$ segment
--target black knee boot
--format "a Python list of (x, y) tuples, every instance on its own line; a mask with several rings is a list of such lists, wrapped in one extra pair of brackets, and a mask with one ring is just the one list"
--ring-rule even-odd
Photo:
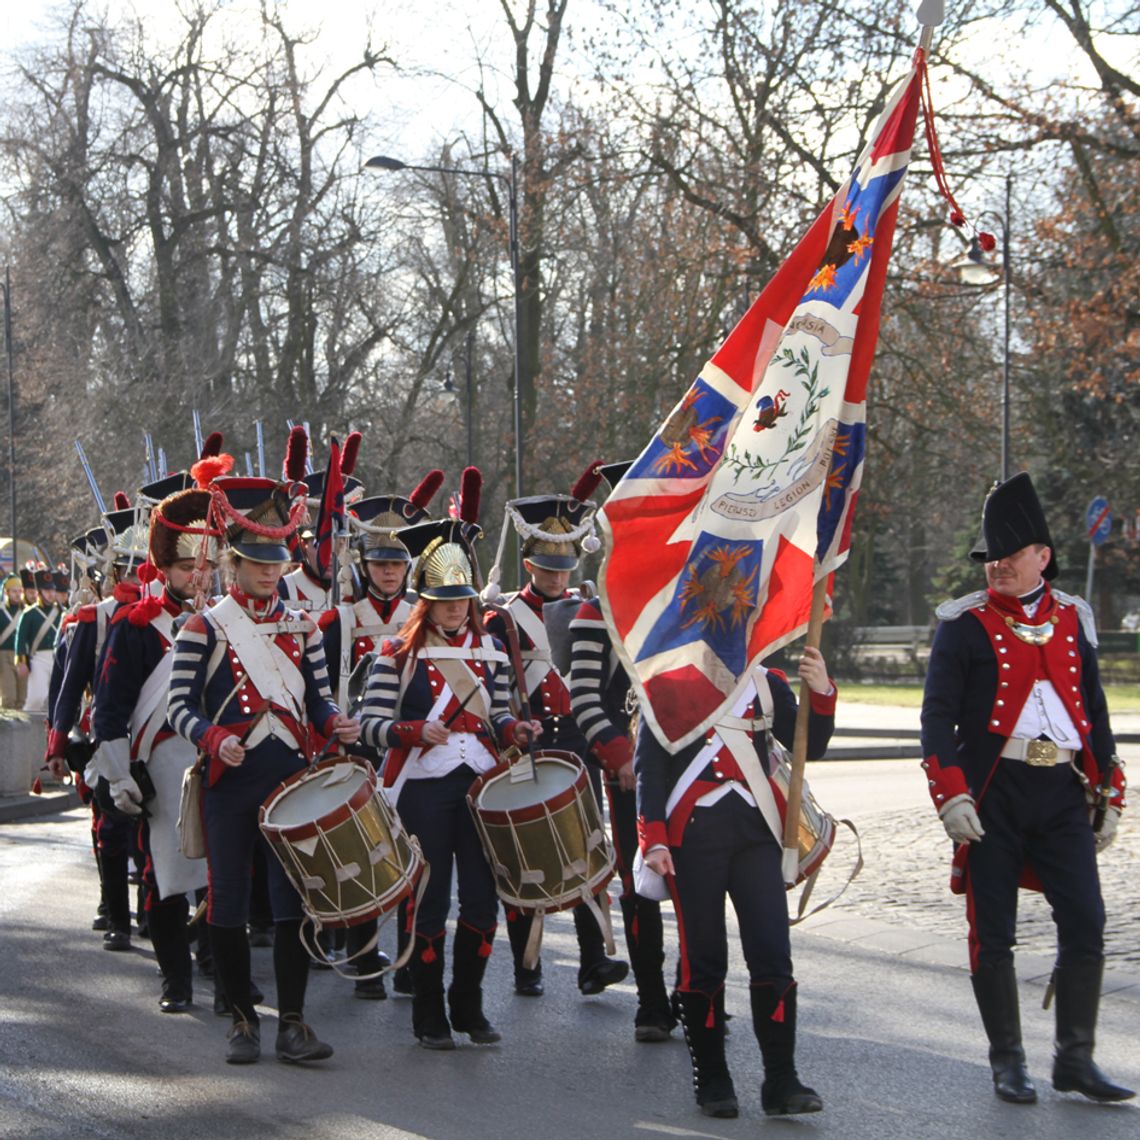
[(457, 925), (453, 949), (453, 968), (452, 983), (448, 990), (448, 1004), (452, 1028), (457, 1032), (467, 1034), (475, 1044), (489, 1044), (501, 1041), (501, 1035), (486, 1018), (482, 1005), (482, 984), (487, 962), (491, 952), (495, 926), (482, 932), (461, 921)]
[(303, 1008), (311, 959), (300, 938), (301, 919), (276, 921), (273, 942), (274, 966), (280, 1017), (275, 1049), (278, 1060), (289, 1062), (316, 1061), (333, 1056), (333, 1048), (319, 1039), (312, 1029), (303, 1021)]
[(129, 858), (126, 853), (112, 854), (104, 852), (101, 859), (103, 874), (103, 897), (106, 904), (109, 927), (104, 937), (104, 949), (117, 951), (130, 949), (131, 915), (129, 873)]
[(782, 981), (779, 986), (771, 984), (753, 985), (750, 990), (753, 1025), (763, 1059), (765, 1076), (761, 1092), (763, 1109), (766, 1115), (795, 1115), (816, 1112), (822, 1110), (822, 1101), (816, 1091), (801, 1084), (795, 1065), (795, 1047), (797, 1008), (795, 982), (781, 991)]
[[(580, 992), (585, 995), (595, 995), (601, 993), (607, 986), (621, 982), (629, 973), (629, 964), (606, 956), (604, 938), (594, 914), (583, 904), (579, 904), (572, 911), (579, 948), (579, 964), (578, 981)], [(608, 906), (604, 891), (598, 900), (600, 906)]]
[(506, 908), (507, 930), (514, 966), (515, 991), (518, 995), (535, 997), (542, 996), (544, 989), (541, 959), (538, 960), (533, 968), (528, 968), (523, 964), (526, 945), (529, 939), (533, 925), (533, 916), (510, 906)]
[(1053, 1087), (1060, 1092), (1076, 1091), (1095, 1101), (1114, 1102), (1133, 1098), (1134, 1091), (1115, 1084), (1109, 1080), (1092, 1059), (1103, 972), (1103, 959), (1086, 958), (1054, 970), (1056, 1015), (1056, 1047), (1053, 1071)]
[(375, 946), (364, 952), (363, 948), (376, 939), (378, 932), (378, 919), (374, 919), (347, 928), (345, 940), (346, 956), (351, 967), (359, 977), (354, 984), (354, 997), (367, 1000), (386, 1000), (387, 993), (383, 976), (367, 977), (378, 973), (390, 964), (388, 957)]
[(163, 975), (160, 1009), (166, 1013), (185, 1013), (191, 1006), (193, 979), (189, 933), (187, 928), (188, 904), (184, 895), (160, 902), (154, 899), (149, 914), (150, 935), (156, 958)]
[(1010, 1103), (1033, 1104), (1037, 1099), (1036, 1090), (1028, 1074), (1022, 1042), (1017, 985), (1013, 961), (992, 964), (981, 964), (971, 978), (977, 1004), (990, 1045), (989, 1056), (995, 1095)]
[(250, 952), (246, 927), (219, 927), (211, 924), (209, 929), (216, 974), (216, 985), (221, 987), (228, 1000), (233, 1019), (233, 1026), (228, 1036), (226, 1062), (233, 1064), (248, 1064), (256, 1062), (260, 1055), (260, 1034), (259, 1021), (250, 996)]
[(725, 1056), (725, 1021), (723, 986), (713, 997), (699, 992), (679, 991), (678, 996), (682, 1023), (692, 1063), (694, 1089), (697, 1102), (705, 1115), (721, 1118), (735, 1118), (738, 1114), (738, 1104)]
[(659, 905), (631, 894), (622, 896), (621, 903), (626, 940), (638, 994), (638, 1007), (635, 1017), (635, 1040), (643, 1042), (659, 1042), (667, 1040), (677, 1021), (673, 1014), (663, 975), (664, 956), (662, 924)]
[[(405, 950), (413, 936), (408, 927), (408, 899), (404, 898), (399, 905), (396, 923), (397, 937), (397, 962), (403, 957)], [(412, 996), (414, 992), (411, 965), (406, 963), (395, 971), (393, 975), (393, 989), (394, 993), (405, 996)]]
[(423, 1048), (436, 1050), (449, 1050), (455, 1048), (444, 1004), (444, 964), (445, 930), (430, 938), (416, 932), (411, 963), (414, 989), (412, 1014), (414, 1033)]

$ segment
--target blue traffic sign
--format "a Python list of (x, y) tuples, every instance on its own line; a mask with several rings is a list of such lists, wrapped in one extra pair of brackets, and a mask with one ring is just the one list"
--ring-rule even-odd
[(1112, 520), (1111, 510), (1107, 499), (1102, 496), (1097, 496), (1090, 503), (1086, 511), (1085, 523), (1088, 540), (1094, 545), (1100, 545), (1107, 541), (1111, 534)]

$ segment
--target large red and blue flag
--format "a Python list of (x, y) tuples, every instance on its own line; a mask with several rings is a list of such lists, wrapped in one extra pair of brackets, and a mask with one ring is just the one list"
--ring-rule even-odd
[(865, 391), (879, 329), (880, 307), (903, 180), (910, 156), (925, 66), (921, 50), (910, 75), (894, 89), (849, 180), (832, 199), (615, 488), (600, 516), (608, 541), (600, 588), (606, 624), (640, 698), (644, 717), (664, 746), (674, 752), (704, 733), (741, 689), (754, 663), (800, 635), (807, 626), (814, 583), (839, 566), (847, 556), (865, 449)]
[(329, 578), (333, 572), (336, 540), (346, 532), (344, 477), (341, 468), (341, 452), (338, 440), (333, 436), (330, 440), (328, 465), (315, 529), (314, 540), (316, 551), (316, 569), (319, 576)]

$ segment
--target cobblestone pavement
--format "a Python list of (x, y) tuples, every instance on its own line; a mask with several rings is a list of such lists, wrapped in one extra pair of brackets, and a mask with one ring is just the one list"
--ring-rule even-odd
[[(966, 965), (964, 899), (949, 892), (951, 846), (931, 805), (917, 760), (881, 761), (824, 761), (808, 765), (807, 780), (823, 808), (837, 818), (850, 817), (859, 830), (865, 867), (843, 896), (824, 915), (877, 921), (943, 938), (961, 948), (962, 965)], [(1135, 906), (1140, 875), (1140, 821), (1137, 817), (1135, 785), (1130, 794), (1134, 805), (1124, 812), (1115, 843), (1100, 856), (1101, 885), (1107, 911), (1106, 952), (1107, 966), (1140, 976), (1140, 913)], [(1041, 893), (1022, 890), (1019, 901), (1019, 955), (1051, 957), (1055, 951), (1055, 930), (1048, 905)], [(842, 726), (883, 727), (887, 739), (892, 728), (903, 728), (915, 722), (917, 710), (851, 705), (841, 707), (836, 739), (842, 739)], [(811, 902), (828, 897), (840, 887), (854, 864), (854, 841), (842, 827), (833, 852), (824, 866)], [(1140, 746), (1128, 744), (1119, 751), (1133, 773), (1140, 771)], [(1131, 715), (1117, 731), (1136, 731), (1138, 718)]]

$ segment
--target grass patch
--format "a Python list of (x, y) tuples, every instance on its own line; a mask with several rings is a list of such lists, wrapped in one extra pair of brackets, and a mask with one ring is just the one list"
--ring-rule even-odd
[[(866, 684), (839, 681), (840, 702), (876, 705), (891, 705), (912, 708), (921, 708), (923, 688), (919, 685), (898, 685)], [(1140, 683), (1106, 684), (1105, 691), (1110, 713), (1140, 713)]]

